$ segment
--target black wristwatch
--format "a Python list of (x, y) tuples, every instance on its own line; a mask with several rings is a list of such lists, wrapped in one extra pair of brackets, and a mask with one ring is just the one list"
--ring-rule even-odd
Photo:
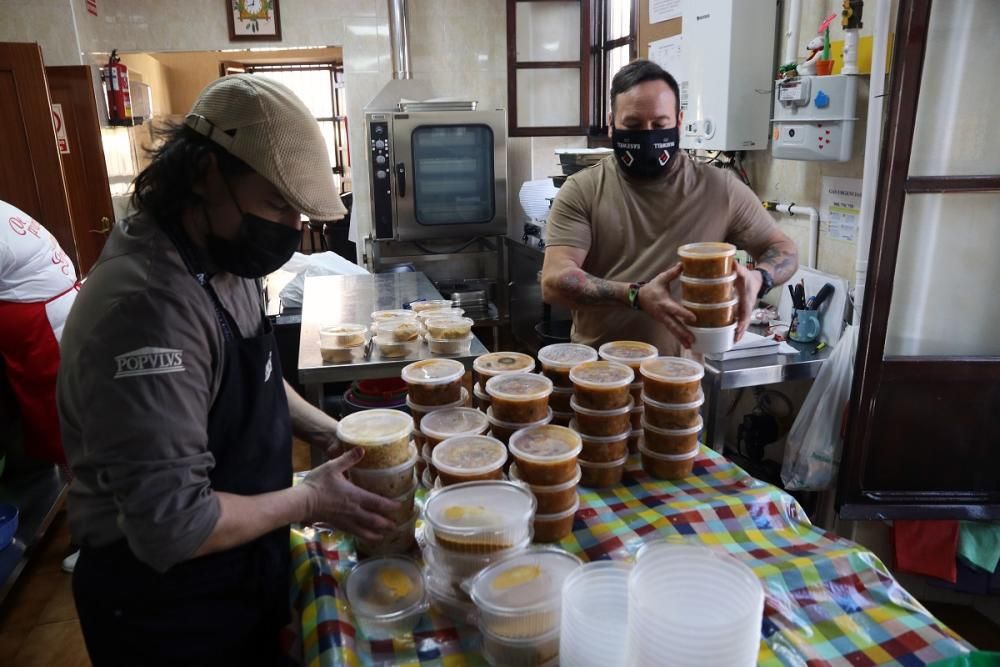
[(754, 269), (761, 273), (762, 279), (762, 284), (756, 298), (759, 300), (765, 297), (774, 287), (774, 280), (770, 273), (765, 269), (758, 267)]

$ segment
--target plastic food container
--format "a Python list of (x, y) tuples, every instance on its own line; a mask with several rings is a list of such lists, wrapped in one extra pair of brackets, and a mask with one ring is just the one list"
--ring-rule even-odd
[(537, 354), (542, 367), (542, 373), (551, 380), (555, 386), (568, 388), (573, 386), (569, 376), (570, 370), (581, 363), (598, 360), (598, 353), (594, 348), (585, 345), (570, 343), (561, 343), (542, 347)]
[(415, 562), (411, 559), (399, 557), (386, 557), (367, 560), (359, 563), (348, 575), (346, 583), (346, 595), (352, 611), (365, 636), (370, 639), (389, 639), (411, 632), (429, 605), (423, 574)]
[(420, 341), (420, 337), (422, 333), (421, 326), (414, 316), (409, 318), (393, 318), (377, 322), (374, 326), (375, 331), (378, 336), (386, 340), (394, 342), (405, 342)]
[(471, 334), (471, 330), (474, 323), (472, 319), (464, 317), (439, 317), (435, 315), (427, 316), (425, 324), (429, 338), (442, 340), (453, 339), (465, 339)]
[(643, 391), (644, 384), (642, 381), (638, 371), (635, 371), (637, 376), (640, 380), (631, 384), (629, 391), (636, 405), (639, 405)]
[(412, 312), (418, 314), (426, 310), (443, 309), (451, 309), (454, 303), (450, 300), (420, 300), (418, 301), (414, 301), (407, 304)]
[(426, 323), (433, 318), (461, 318), (464, 314), (464, 310), (460, 308), (437, 308), (433, 309), (428, 309), (420, 312), (417, 315), (418, 320), (426, 327)]
[(427, 590), (431, 606), (440, 613), (457, 623), (470, 624), (475, 622), (476, 607), (467, 599), (463, 599), (454, 593), (446, 582), (440, 582), (432, 573), (427, 579)]
[(448, 486), (464, 482), (495, 479), (503, 479), (503, 469), (508, 457), (507, 450), (503, 443), (494, 438), (481, 435), (465, 435), (448, 438), (432, 449), (432, 463), (443, 486)]
[[(466, 407), (468, 403), (468, 391), (462, 386), (460, 393), (461, 399), (447, 405), (429, 406), (419, 405), (412, 401), (408, 395), (406, 399), (406, 404), (409, 409), (414, 420), (415, 426), (419, 429), (425, 416), (431, 413), (439, 410), (462, 407)], [(418, 429), (419, 436), (422, 440), (426, 437)]]
[(462, 399), (462, 381), (466, 368), (459, 362), (453, 360), (435, 359), (428, 359), (409, 364), (403, 368), (401, 375), (408, 387), (408, 396), (417, 406), (441, 406), (456, 403)]
[(711, 328), (724, 327), (734, 323), (736, 318), (737, 298), (725, 302), (716, 304), (701, 304), (688, 301), (682, 301), (682, 306), (692, 312), (696, 318), (693, 326), (700, 328)]
[(735, 330), (737, 325), (734, 323), (728, 326), (714, 328), (688, 327), (695, 339), (691, 347), (692, 352), (704, 354), (722, 353), (732, 348), (735, 341)]
[(629, 453), (637, 453), (641, 441), (643, 436), (643, 430), (641, 429), (634, 429), (630, 434), (628, 440), (628, 449)]
[(593, 410), (579, 405), (575, 397), (571, 401), (571, 407), (575, 415), (575, 430), (583, 435), (601, 437), (614, 436), (630, 430), (631, 414), (634, 407), (633, 399), (628, 395), (628, 403), (623, 407), (611, 410)]
[(550, 423), (560, 426), (569, 426), (570, 422), (574, 419), (575, 415), (572, 411), (566, 412), (559, 412), (553, 409), (552, 412), (552, 420)]
[(419, 485), (415, 477), (411, 488), (403, 494), (390, 498), (401, 505), (401, 510), (388, 516), (397, 524), (402, 524), (407, 521), (413, 515), (416, 510), (416, 492)]
[(456, 407), (436, 410), (427, 414), (421, 421), (421, 431), (424, 435), (431, 452), (438, 443), (455, 436), (476, 435), (483, 435), (490, 429), (490, 423), (488, 417), (482, 412), (473, 408), (461, 407)]
[(685, 275), (681, 275), (682, 300), (702, 304), (716, 304), (728, 301), (735, 297), (734, 289), (736, 274), (732, 274), (719, 278), (697, 278)]
[(504, 481), (483, 481), (462, 483), (447, 487), (430, 496), (424, 506), (424, 517), (433, 535), (434, 543), (444, 549), (467, 553), (488, 553), (504, 550), (521, 543), (530, 536), (531, 524), (536, 509), (536, 502), (530, 491), (517, 484)]
[(348, 477), (353, 484), (372, 493), (385, 497), (393, 498), (402, 494), (414, 484), (414, 469), (419, 458), (417, 446), (411, 442), (408, 447), (408, 457), (404, 462), (391, 467), (379, 469), (371, 469), (355, 466), (348, 471)]
[(406, 554), (413, 550), (416, 545), (415, 533), (416, 523), (420, 515), (419, 509), (415, 509), (410, 518), (404, 523), (399, 524), (396, 529), (392, 531), (381, 540), (377, 541), (368, 541), (359, 537), (355, 537), (355, 545), (358, 553), (368, 556), (381, 556), (397, 554)]
[(485, 413), (491, 405), (491, 400), (488, 394), (483, 390), (478, 382), (472, 386), (475, 400), (475, 406), (481, 411)]
[(421, 476), (421, 485), (430, 492), (434, 487), (435, 481), (433, 473), (429, 466), (424, 470)]
[(521, 542), (507, 549), (484, 553), (468, 553), (442, 548), (434, 541), (433, 531), (426, 531), (427, 541), (422, 552), (429, 571), (435, 574), (435, 579), (442, 579), (441, 583), (453, 588), (450, 592), (468, 601), (468, 595), (461, 587), (461, 583), (476, 575), (489, 565), (521, 553), (531, 545), (531, 531)]
[(474, 337), (471, 333), (464, 338), (454, 339), (439, 339), (428, 337), (426, 339), (431, 354), (448, 356), (469, 354)]
[(379, 335), (374, 337), (374, 343), (381, 357), (389, 359), (403, 358), (418, 354), (421, 348), (421, 341), (419, 337), (409, 341), (404, 342), (396, 341), (390, 336)]
[(630, 412), (630, 424), (633, 430), (636, 429), (641, 428), (642, 419), (645, 411), (644, 404), (636, 402), (634, 407)]
[(389, 310), (379, 310), (371, 313), (371, 321), (377, 325), (381, 323), (387, 323), (394, 320), (405, 321), (415, 321), (417, 318), (415, 312), (411, 310), (399, 309), (393, 309)]
[(582, 474), (580, 485), (589, 488), (603, 488), (613, 486), (621, 483), (627, 460), (627, 454), (617, 461), (601, 462), (590, 462), (581, 460), (580, 465)]
[(688, 403), (694, 401), (701, 393), (700, 382), (704, 374), (704, 369), (698, 362), (678, 357), (660, 357), (643, 363), (640, 371), (644, 379), (644, 390), (647, 397), (663, 403)]
[(560, 638), (560, 662), (577, 667), (603, 667), (624, 663), (628, 633), (628, 581), (631, 565), (620, 561), (601, 560), (584, 564), (568, 576), (563, 584)]
[(580, 435), (566, 427), (547, 425), (523, 429), (513, 434), (510, 438), (509, 449), (517, 464), (522, 480), (532, 485), (559, 485), (575, 477), (578, 456), (582, 449), (582, 443)]
[[(616, 435), (598, 437), (579, 434), (582, 441), (582, 449), (579, 455), (579, 460), (589, 462), (607, 462), (616, 461), (628, 454), (627, 442), (631, 431), (626, 425), (626, 430)], [(570, 428), (579, 432), (577, 423), (571, 421)]]
[(665, 403), (654, 400), (647, 396), (643, 395), (643, 404), (645, 408), (644, 421), (651, 426), (662, 429), (684, 429), (692, 427), (700, 423), (699, 409), (704, 403), (704, 394), (700, 392), (695, 400), (685, 403)]
[(653, 452), (646, 448), (645, 443), (640, 443), (639, 450), (643, 469), (651, 476), (667, 480), (679, 480), (691, 475), (699, 452), (697, 448), (686, 454), (677, 455), (661, 454)]
[(561, 412), (572, 412), (571, 401), (574, 393), (574, 389), (570, 387), (561, 387), (555, 386), (549, 398), (549, 405), (554, 411)]
[(491, 667), (555, 667), (559, 666), (560, 631), (558, 627), (542, 636), (523, 639), (512, 639), (499, 637), (480, 625), (480, 629), (483, 639), (483, 656)]
[(534, 522), (534, 543), (547, 543), (556, 542), (570, 535), (572, 531), (575, 514), (579, 508), (579, 498), (577, 498), (573, 506), (561, 512), (546, 514), (536, 514)]
[(336, 349), (351, 348), (364, 345), (367, 341), (367, 327), (360, 324), (349, 323), (322, 327), (319, 331), (320, 345), (321, 349)]
[(575, 389), (575, 401), (578, 406), (594, 410), (610, 410), (628, 406), (630, 401), (630, 386), (634, 381), (634, 373), (630, 367), (615, 362), (603, 361), (593, 361), (578, 365), (570, 371), (570, 377)]
[(492, 436), (498, 439), (507, 445), (514, 433), (532, 427), (547, 425), (553, 421), (553, 413), (550, 408), (545, 418), (530, 424), (519, 424), (497, 420), (493, 414), (493, 409), (491, 406), (487, 411), (487, 417), (490, 422), (490, 431)]
[(682, 455), (698, 448), (698, 437), (703, 425), (700, 415), (697, 422), (693, 427), (681, 429), (661, 429), (647, 423), (643, 424), (645, 446), (649, 451), (661, 454)]
[(507, 374), (493, 377), (486, 383), (486, 392), (491, 396), (491, 407), (494, 417), (499, 421), (517, 424), (527, 424), (537, 422), (545, 418), (549, 412), (548, 401), (553, 386), (551, 380), (541, 375), (521, 373), (517, 374)]
[(521, 554), (490, 565), (471, 581), (468, 587), (471, 599), (479, 610), (480, 628), (500, 638), (517, 639), (543, 636), (559, 628), (560, 620), (562, 584), (566, 577), (582, 564), (580, 559), (564, 550), (550, 547), (533, 547)]
[(578, 465), (576, 476), (566, 482), (556, 485), (532, 485), (522, 480), (516, 464), (511, 464), (509, 475), (511, 480), (525, 484), (535, 496), (537, 503), (537, 514), (554, 514), (562, 512), (572, 507), (578, 501), (577, 486), (580, 480), (580, 469)]
[(637, 341), (613, 341), (602, 345), (599, 349), (599, 355), (601, 359), (619, 363), (629, 366), (637, 375), (641, 363), (647, 359), (656, 358), (659, 354), (658, 349), (650, 344)]
[(409, 447), (411, 434), (414, 428), (413, 419), (408, 415), (397, 410), (383, 409), (373, 409), (350, 414), (341, 419), (337, 427), (337, 439), (347, 448), (362, 448), (365, 456), (355, 467), (369, 469), (379, 469), (392, 468), (408, 461), (412, 457)]
[(514, 352), (494, 352), (476, 358), (473, 365), (474, 370), (478, 376), (478, 385), (485, 395), (485, 385), (490, 378), (498, 375), (514, 373), (531, 373), (535, 366), (535, 361), (530, 355)]
[(683, 269), (683, 274), (694, 278), (719, 278), (728, 276), (734, 272), (736, 247), (730, 243), (712, 242), (702, 242), (683, 245), (678, 250)]

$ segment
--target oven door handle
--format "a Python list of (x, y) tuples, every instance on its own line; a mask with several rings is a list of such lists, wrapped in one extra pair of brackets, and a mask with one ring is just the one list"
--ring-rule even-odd
[(397, 180), (397, 188), (398, 196), (405, 199), (406, 193), (406, 175), (405, 164), (402, 162), (398, 162), (395, 167)]

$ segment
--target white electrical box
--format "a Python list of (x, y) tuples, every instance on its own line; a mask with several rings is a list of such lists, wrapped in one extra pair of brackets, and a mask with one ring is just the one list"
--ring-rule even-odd
[(682, 55), (685, 66), (681, 87), (681, 107), (684, 114), (680, 142), (681, 148), (726, 151), (766, 149), (768, 140), (770, 103), (772, 88), (776, 9), (775, 0), (690, 0), (683, 3), (682, 33), (683, 37)]
[(857, 94), (857, 77), (846, 75), (802, 76), (775, 82), (772, 139), (772, 156), (781, 159), (828, 161), (846, 161), (851, 159)]

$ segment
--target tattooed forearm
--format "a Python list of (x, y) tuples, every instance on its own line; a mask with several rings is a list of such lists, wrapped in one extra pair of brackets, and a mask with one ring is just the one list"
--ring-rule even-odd
[(567, 301), (575, 305), (590, 306), (602, 306), (619, 305), (627, 300), (627, 285), (595, 277), (581, 270), (577, 269), (563, 272), (555, 281), (555, 286), (560, 295)]
[(793, 242), (781, 242), (773, 245), (763, 252), (757, 260), (756, 265), (769, 271), (776, 285), (781, 284), (790, 280), (798, 267), (797, 250)]

